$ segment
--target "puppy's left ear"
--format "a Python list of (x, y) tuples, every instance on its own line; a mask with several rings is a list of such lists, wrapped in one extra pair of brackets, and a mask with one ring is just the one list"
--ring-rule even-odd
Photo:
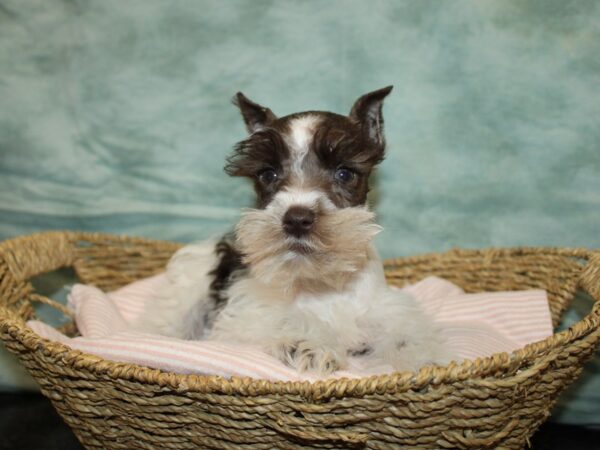
[(385, 142), (383, 127), (384, 122), (382, 114), (382, 107), (384, 99), (392, 90), (394, 86), (387, 86), (387, 87), (368, 93), (360, 97), (354, 104), (349, 116), (351, 120), (361, 125), (367, 136), (372, 143), (378, 146), (384, 146)]
[(250, 100), (242, 93), (238, 92), (232, 101), (240, 110), (248, 131), (250, 134), (263, 129), (268, 126), (277, 119), (277, 118), (270, 109), (262, 106)]

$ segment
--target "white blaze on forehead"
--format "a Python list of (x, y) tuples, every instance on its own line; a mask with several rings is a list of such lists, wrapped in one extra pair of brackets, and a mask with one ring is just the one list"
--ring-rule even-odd
[(293, 172), (300, 177), (303, 175), (301, 169), (302, 163), (308, 152), (320, 119), (314, 115), (305, 115), (292, 120), (289, 125), (289, 133), (286, 137), (286, 142), (290, 150), (292, 161), (291, 167)]
[(310, 145), (320, 119), (315, 115), (308, 114), (291, 120), (289, 127), (288, 143), (294, 153), (302, 153), (306, 154)]

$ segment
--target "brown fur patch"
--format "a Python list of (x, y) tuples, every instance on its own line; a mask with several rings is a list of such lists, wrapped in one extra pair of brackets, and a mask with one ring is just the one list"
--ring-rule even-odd
[[(281, 134), (274, 129), (270, 128), (255, 133), (235, 146), (234, 152), (227, 159), (227, 163), (224, 169), (226, 173), (232, 176), (239, 176), (249, 178), (254, 182), (254, 186), (257, 197), (257, 207), (264, 208), (270, 201), (277, 191), (283, 187), (285, 175), (288, 171), (285, 166), (289, 163), (290, 154)], [(278, 181), (270, 185), (266, 185), (260, 182), (259, 175), (264, 169), (273, 169), (278, 175)]]
[[(264, 208), (278, 191), (286, 186), (300, 187), (304, 189), (319, 189), (327, 193), (332, 202), (339, 207), (359, 206), (365, 203), (369, 187), (368, 180), (373, 167), (384, 159), (384, 147), (373, 143), (367, 137), (360, 126), (353, 122), (347, 117), (331, 113), (311, 111), (292, 115), (277, 119), (266, 129), (259, 131), (237, 144), (232, 155), (228, 158), (225, 170), (229, 175), (246, 177), (252, 180), (257, 194), (257, 207)], [(319, 125), (310, 143), (308, 153), (303, 162), (301, 180), (291, 171), (291, 153), (283, 137), (290, 132), (290, 122), (307, 115), (319, 117)], [(266, 169), (274, 169), (277, 174), (277, 182), (267, 185), (262, 184), (259, 179), (259, 174)], [(335, 179), (335, 171), (341, 168), (349, 169), (354, 174), (350, 183), (342, 183)]]

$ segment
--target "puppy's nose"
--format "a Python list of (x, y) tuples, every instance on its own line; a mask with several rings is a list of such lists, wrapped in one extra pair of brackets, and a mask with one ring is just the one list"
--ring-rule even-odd
[(306, 207), (298, 206), (291, 206), (283, 217), (283, 225), (284, 231), (288, 234), (298, 238), (307, 235), (312, 230), (315, 220), (315, 213)]

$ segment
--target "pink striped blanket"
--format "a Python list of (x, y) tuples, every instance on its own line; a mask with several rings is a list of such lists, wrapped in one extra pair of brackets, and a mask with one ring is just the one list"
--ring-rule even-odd
[[(74, 312), (81, 337), (67, 337), (41, 321), (31, 321), (27, 324), (42, 337), (63, 343), (75, 349), (111, 360), (136, 364), (186, 374), (209, 374), (227, 377), (244, 376), (272, 380), (315, 380), (315, 376), (299, 373), (270, 356), (255, 348), (212, 341), (186, 341), (132, 331), (130, 324), (142, 311), (146, 302), (165, 280), (162, 274), (130, 284), (114, 292), (105, 293), (94, 287), (77, 284), (73, 287), (69, 296), (69, 306)], [(461, 360), (486, 356), (499, 352), (510, 352), (551, 335), (552, 327), (546, 292), (537, 290), (467, 294), (454, 284), (436, 277), (430, 277), (402, 289), (413, 295), (441, 327), (444, 339)], [(362, 357), (351, 358), (348, 370), (336, 372), (331, 376), (352, 378), (393, 371), (389, 366), (369, 366)]]

